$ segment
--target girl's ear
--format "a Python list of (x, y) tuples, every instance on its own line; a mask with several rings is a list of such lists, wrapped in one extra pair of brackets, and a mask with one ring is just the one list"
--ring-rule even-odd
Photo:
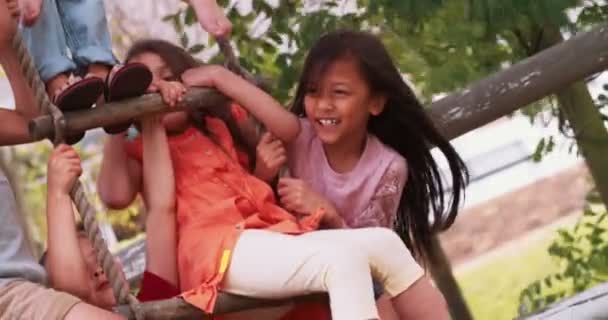
[(386, 95), (384, 94), (376, 94), (372, 99), (369, 109), (370, 114), (374, 116), (378, 116), (384, 109), (387, 99)]

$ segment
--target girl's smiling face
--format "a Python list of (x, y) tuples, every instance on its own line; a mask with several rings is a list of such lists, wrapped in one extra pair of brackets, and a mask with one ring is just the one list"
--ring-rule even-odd
[(333, 61), (318, 77), (316, 81), (310, 81), (305, 88), (306, 92), (304, 99), (304, 105), (307, 117), (323, 144), (330, 145), (340, 144), (345, 142), (364, 141), (367, 131), (367, 123), (370, 115), (377, 115), (382, 111), (385, 101), (384, 96), (372, 92), (360, 69), (358, 61), (354, 57), (346, 56)]

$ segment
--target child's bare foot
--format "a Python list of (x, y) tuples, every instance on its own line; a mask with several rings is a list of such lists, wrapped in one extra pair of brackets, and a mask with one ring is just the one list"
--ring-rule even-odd
[[(42, 0), (20, 0), (21, 9), (23, 14), (23, 21), (26, 26), (30, 26), (34, 24), (38, 18), (41, 12), (42, 6)], [(8, 3), (14, 2), (17, 3), (17, 0), (8, 0)]]
[(48, 96), (51, 98), (51, 101), (54, 101), (56, 96), (59, 94), (67, 87), (69, 79), (68, 75), (62, 73), (57, 75), (48, 81), (47, 80), (46, 87)]
[(99, 78), (105, 82), (109, 72), (110, 72), (111, 67), (107, 65), (103, 64), (92, 64), (88, 66), (88, 72), (85, 78), (94, 77), (95, 77)]

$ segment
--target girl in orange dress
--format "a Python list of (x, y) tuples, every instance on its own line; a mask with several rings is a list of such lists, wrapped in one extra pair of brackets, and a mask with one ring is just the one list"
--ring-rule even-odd
[[(247, 122), (235, 120), (244, 116), (240, 108), (230, 104), (195, 112), (180, 111), (165, 115), (157, 125), (165, 127), (166, 135), (149, 143), (168, 144), (173, 166), (160, 166), (152, 170), (173, 170), (175, 181), (175, 195), (176, 226), (167, 223), (166, 232), (175, 233), (176, 259), (169, 252), (154, 273), (179, 287), (185, 300), (206, 312), (212, 313), (219, 290), (235, 294), (261, 298), (282, 298), (314, 292), (329, 293), (332, 317), (337, 320), (378, 319), (372, 288), (372, 276), (383, 284), (387, 292), (396, 298), (423, 276), (423, 272), (398, 236), (387, 228), (316, 231), (321, 223), (329, 224), (338, 217), (319, 207), (296, 217), (276, 204), (272, 189), (263, 181), (253, 176), (243, 153), (252, 149), (245, 136)], [(147, 40), (136, 44), (129, 52), (127, 61), (142, 63), (150, 68), (154, 76), (150, 91), (159, 91), (169, 105), (175, 105), (185, 91), (184, 85), (213, 87), (236, 102), (266, 126), (269, 131), (282, 141), (293, 141), (300, 129), (298, 120), (271, 97), (231, 72), (219, 66), (199, 66), (190, 55), (180, 48), (163, 41)], [(147, 164), (142, 155), (145, 147), (139, 137), (131, 141), (123, 136), (113, 136), (106, 145), (98, 185), (101, 198), (110, 207), (117, 208), (127, 206), (142, 189), (142, 167)], [(428, 319), (448, 318), (443, 301), (437, 291), (426, 289), (418, 292), (439, 303), (428, 311)]]

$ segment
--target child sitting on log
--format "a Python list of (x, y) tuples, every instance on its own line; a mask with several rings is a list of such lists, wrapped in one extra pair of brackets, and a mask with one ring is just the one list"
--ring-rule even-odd
[[(396, 228), (411, 251), (422, 261), (427, 261), (432, 249), (430, 239), (434, 230), (447, 229), (455, 219), (467, 179), (466, 167), (448, 140), (441, 135), (401, 75), (381, 42), (371, 33), (344, 30), (328, 33), (318, 40), (307, 56), (292, 108), (300, 123), (300, 131), (298, 137), (286, 145), (266, 134), (258, 148), (261, 154), (258, 158), (266, 169), (267, 176), (276, 176), (281, 166), (288, 164), (292, 177), (281, 178), (277, 184), (281, 203), (286, 209), (303, 214), (312, 208), (322, 206), (339, 217), (326, 228), (360, 228), (377, 227)], [(447, 203), (443, 191), (444, 186), (437, 165), (430, 152), (429, 146), (436, 146), (444, 155), (451, 171), (452, 199)], [(318, 320), (329, 319), (329, 313), (319, 318), (318, 306), (305, 305), (284, 319), (308, 319), (314, 313)], [(411, 295), (409, 306), (419, 306), (428, 302)], [(417, 315), (401, 309), (400, 316), (417, 319)], [(389, 305), (379, 310), (384, 314), (391, 313)], [(429, 220), (431, 214), (434, 218), (432, 225)]]
[[(180, 111), (165, 115), (146, 129), (158, 136), (155, 142), (170, 149), (171, 161), (153, 169), (158, 173), (174, 170), (178, 241), (177, 250), (179, 287), (185, 300), (208, 313), (213, 313), (219, 290), (240, 295), (262, 298), (281, 298), (316, 292), (329, 292), (332, 317), (336, 320), (378, 319), (372, 287), (372, 273), (384, 286), (385, 290), (393, 295), (395, 303), (408, 303), (399, 297), (415, 295), (432, 302), (424, 306), (430, 309), (420, 319), (447, 319), (447, 311), (439, 293), (423, 277), (423, 272), (399, 237), (387, 228), (315, 231), (322, 224), (334, 224), (339, 217), (323, 207), (317, 207), (296, 217), (275, 204), (272, 188), (252, 175), (242, 160), (242, 136), (231, 103), (196, 112)], [(145, 64), (153, 71), (154, 79), (150, 89), (160, 91), (169, 105), (175, 104), (184, 92), (180, 79), (187, 85), (213, 87), (232, 99), (265, 125), (277, 138), (289, 142), (296, 138), (300, 129), (298, 119), (265, 93), (229, 71), (219, 66), (200, 66), (182, 49), (161, 40), (138, 42), (130, 52), (126, 60)], [(140, 191), (146, 195), (146, 177), (141, 175), (152, 159), (145, 154), (146, 142), (137, 137), (133, 142), (120, 137), (111, 137), (106, 146), (98, 186), (101, 199), (111, 207), (123, 207), (129, 204)]]

